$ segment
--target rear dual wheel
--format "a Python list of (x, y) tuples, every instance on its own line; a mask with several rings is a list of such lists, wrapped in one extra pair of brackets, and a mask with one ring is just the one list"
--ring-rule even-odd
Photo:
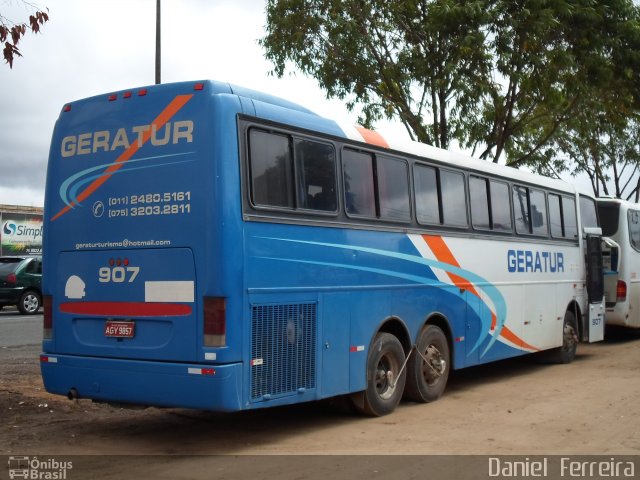
[(416, 349), (407, 365), (407, 381), (405, 397), (416, 402), (431, 402), (436, 400), (444, 393), (450, 370), (450, 350), (446, 335), (437, 325), (426, 325), (421, 332), (416, 345)]
[(383, 332), (377, 334), (369, 351), (367, 362), (367, 387), (360, 401), (353, 401), (356, 408), (367, 415), (374, 416), (381, 416), (391, 413), (398, 405), (402, 397), (406, 379), (406, 372), (402, 370), (405, 360), (404, 350), (399, 340), (391, 334)]

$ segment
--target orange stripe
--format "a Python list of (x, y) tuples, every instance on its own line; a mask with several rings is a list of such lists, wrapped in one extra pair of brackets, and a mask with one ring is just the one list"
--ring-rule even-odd
[[(438, 236), (423, 235), (423, 238), (438, 260), (456, 267), (460, 268), (459, 264), (450, 250), (442, 238)], [(466, 279), (450, 272), (446, 272), (449, 277), (458, 288), (468, 291), (479, 298), (480, 296), (473, 285)]]
[(539, 351), (539, 349), (535, 347), (530, 345), (520, 338), (507, 327), (503, 326), (500, 336), (501, 336), (518, 346), (527, 349), (535, 351)]
[(71, 202), (71, 204), (67, 205), (50, 220), (53, 221), (66, 213), (72, 208), (82, 202), (92, 194), (110, 178), (114, 172), (118, 170), (150, 139), (153, 128), (158, 131), (192, 98), (193, 94), (176, 96), (170, 103), (153, 121), (150, 128), (137, 140), (124, 151), (116, 160), (113, 165), (106, 169), (104, 173), (80, 193), (77, 198), (78, 202)]
[[(423, 235), (423, 238), (438, 260), (456, 267), (460, 268), (459, 264), (450, 250), (442, 238), (438, 236)], [(522, 348), (538, 351), (539, 349), (530, 345), (520, 338), (507, 327), (503, 325), (500, 335), (514, 344)], [(447, 272), (448, 275), (457, 287), (466, 290), (480, 298), (479, 294), (468, 280), (451, 273)], [(496, 314), (492, 312), (491, 331), (495, 330), (497, 322)]]
[(389, 146), (385, 139), (378, 133), (374, 131), (365, 128), (361, 126), (354, 126), (362, 136), (366, 143), (383, 147), (384, 148), (389, 148)]

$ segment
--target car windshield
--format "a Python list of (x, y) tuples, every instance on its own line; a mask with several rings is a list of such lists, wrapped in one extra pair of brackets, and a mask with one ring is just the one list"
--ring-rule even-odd
[(16, 267), (23, 259), (21, 258), (0, 258), (0, 275), (10, 273), (14, 271)]

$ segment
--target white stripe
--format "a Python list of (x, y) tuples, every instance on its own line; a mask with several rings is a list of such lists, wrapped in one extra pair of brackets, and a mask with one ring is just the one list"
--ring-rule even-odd
[(147, 281), (145, 284), (145, 302), (194, 302), (194, 281)]

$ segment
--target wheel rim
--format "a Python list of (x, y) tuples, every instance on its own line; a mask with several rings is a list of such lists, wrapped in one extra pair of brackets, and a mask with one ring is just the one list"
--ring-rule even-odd
[(563, 351), (570, 352), (576, 349), (578, 339), (574, 328), (572, 324), (566, 323), (563, 330)]
[(24, 298), (23, 303), (24, 308), (27, 312), (32, 313), (36, 312), (37, 311), (39, 302), (36, 296), (32, 294), (29, 294)]
[(378, 363), (375, 374), (375, 384), (377, 393), (381, 398), (386, 400), (393, 396), (396, 389), (396, 383), (397, 373), (399, 370), (399, 364), (393, 357), (387, 354), (381, 357)]
[(423, 375), (427, 384), (432, 385), (436, 383), (445, 373), (447, 368), (447, 362), (446, 360), (440, 351), (435, 345), (431, 344), (427, 348), (423, 356), (422, 369)]

